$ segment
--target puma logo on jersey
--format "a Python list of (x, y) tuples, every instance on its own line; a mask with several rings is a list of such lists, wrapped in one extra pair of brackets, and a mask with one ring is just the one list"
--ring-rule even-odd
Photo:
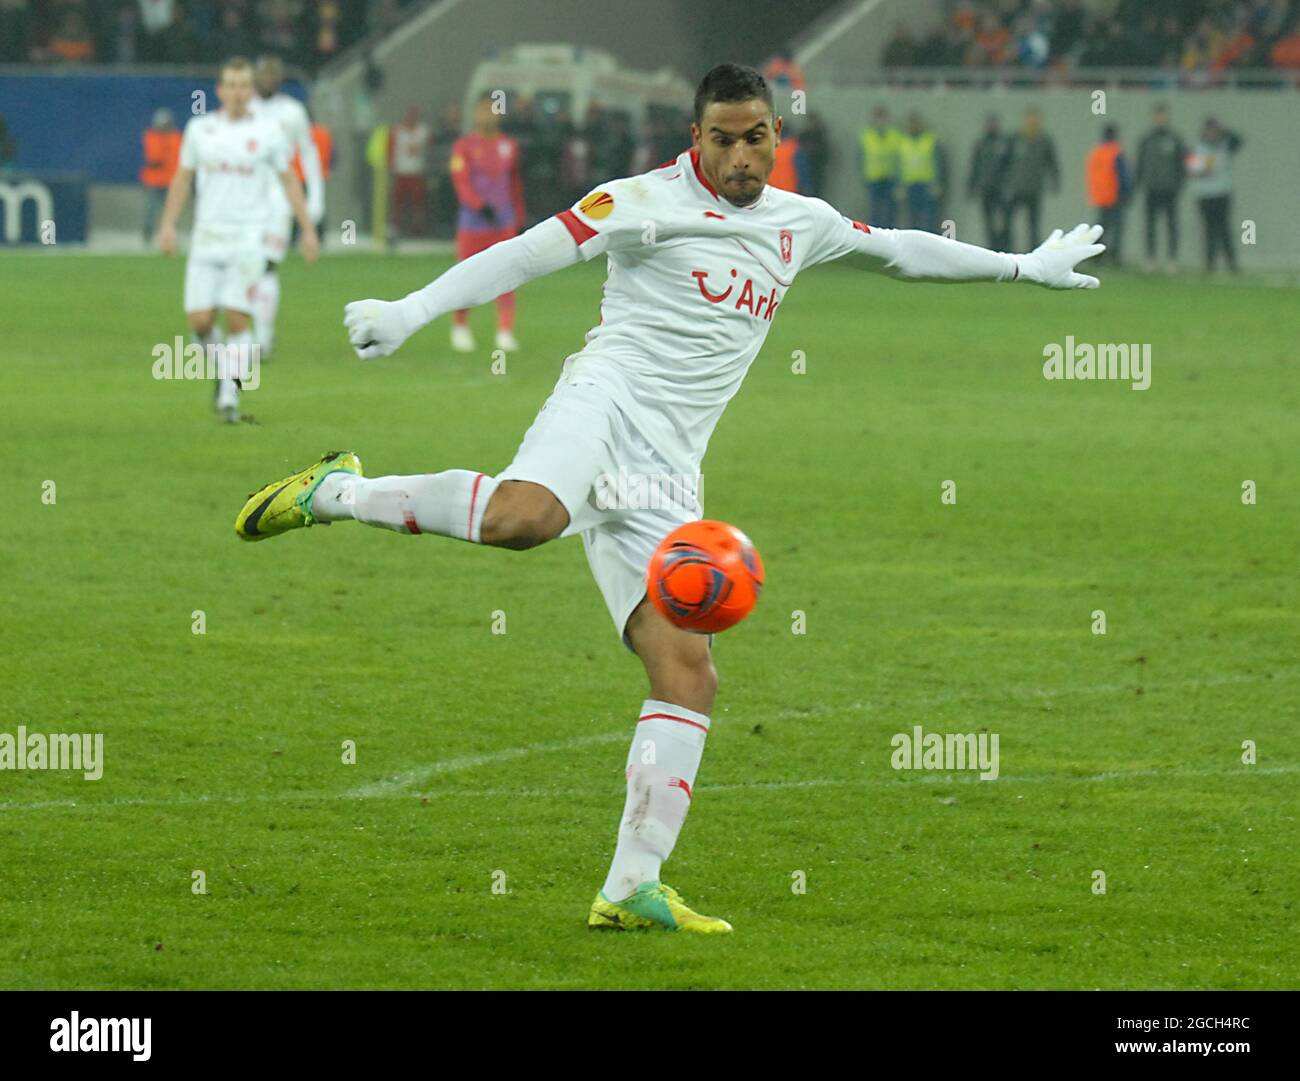
[[(747, 310), (750, 316), (770, 322), (781, 300), (774, 285), (769, 294), (755, 293), (752, 279), (746, 278), (734, 305), (736, 311)], [(735, 288), (735, 281), (729, 284), (724, 292), (713, 293), (705, 282), (709, 272), (696, 270), (691, 272), (691, 276), (696, 279), (701, 295), (712, 304), (719, 304), (728, 300)], [(729, 274), (733, 278), (738, 278), (738, 271), (732, 267)]]

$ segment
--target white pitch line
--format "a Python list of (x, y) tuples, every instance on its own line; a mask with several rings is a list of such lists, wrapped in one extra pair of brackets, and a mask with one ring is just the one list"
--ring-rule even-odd
[[(434, 777), (543, 753), (627, 740), (627, 734), (607, 732), (439, 761), (342, 792), (222, 793), (175, 798), (80, 801), (75, 799), (0, 803), (0, 813), (63, 809), (162, 808), (217, 804), (281, 803), (406, 798), (439, 798), (466, 796), (540, 797), (556, 795), (555, 790), (483, 788), (410, 793), (410, 788)], [(1251, 773), (1272, 775), (1300, 772), (1300, 766), (1252, 767), (1221, 769), (1152, 769), (1108, 772), (1081, 776), (1054, 774), (1016, 776), (1004, 774), (996, 781), (982, 782), (974, 772), (965, 774), (922, 772), (918, 777), (899, 777), (758, 782), (706, 786), (706, 792), (786, 789), (828, 786), (869, 786), (894, 785), (911, 781), (929, 784), (976, 783), (1078, 783), (1161, 777), (1210, 776)], [(1258, 676), (1239, 674), (1143, 686), (1153, 693), (1249, 683), (1284, 682), (1300, 674), (1298, 667)], [(1132, 684), (1096, 684), (1070, 688), (1010, 688), (998, 693), (1052, 698), (1076, 694), (1114, 693), (1133, 690)], [(776, 717), (895, 708), (875, 703), (851, 703), (809, 710), (777, 712)], [(908, 699), (911, 704), (929, 705), (982, 695), (980, 691), (959, 691)]]
[(430, 763), (388, 778), (352, 789), (343, 795), (349, 798), (381, 798), (391, 792), (395, 793), (422, 783), (436, 776), (525, 757), (535, 754), (574, 749), (590, 745), (619, 741), (628, 742), (628, 733), (602, 733), (593, 735), (461, 757)]
[(1181, 691), (1207, 689), (1244, 684), (1287, 683), (1300, 678), (1300, 667), (1282, 669), (1262, 675), (1238, 674), (1151, 684), (1136, 678), (1129, 682), (1053, 688), (1035, 687), (1017, 687), (957, 690), (915, 695), (904, 692), (896, 697), (881, 692), (881, 700), (778, 710), (773, 716), (783, 719), (807, 717), (812, 714), (859, 713), (907, 710), (989, 698), (1054, 699), (1078, 695), (1131, 694), (1140, 686), (1144, 695)]
[[(974, 770), (961, 773), (902, 771), (907, 774), (857, 779), (826, 778), (782, 781), (745, 782), (699, 786), (696, 791), (704, 796), (720, 793), (752, 791), (773, 791), (826, 787), (897, 788), (908, 784), (943, 785), (987, 784), (992, 788), (1003, 785), (1100, 783), (1161, 778), (1174, 779), (1211, 776), (1292, 775), (1300, 773), (1300, 763), (1270, 767), (1258, 766), (1121, 770), (1085, 775), (1042, 774), (1018, 776), (1004, 774), (994, 781), (981, 781)], [(222, 804), (325, 802), (361, 799), (374, 800), (461, 798), (552, 798), (565, 794), (565, 789), (489, 788), (463, 788), (412, 792), (396, 788), (382, 790), (365, 797), (352, 792), (244, 793), (200, 795), (193, 797), (149, 799), (130, 799), (87, 802), (69, 800), (0, 804), (0, 813), (57, 809), (106, 810), (130, 808), (165, 808)], [(609, 791), (611, 798), (621, 792), (612, 785)]]

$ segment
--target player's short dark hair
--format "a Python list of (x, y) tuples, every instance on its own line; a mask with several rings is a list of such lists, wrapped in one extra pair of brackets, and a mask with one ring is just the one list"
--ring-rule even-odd
[(728, 63), (714, 66), (702, 79), (697, 89), (694, 100), (694, 121), (700, 125), (706, 105), (717, 102), (736, 103), (757, 99), (763, 100), (771, 112), (775, 113), (772, 92), (763, 76), (754, 68)]

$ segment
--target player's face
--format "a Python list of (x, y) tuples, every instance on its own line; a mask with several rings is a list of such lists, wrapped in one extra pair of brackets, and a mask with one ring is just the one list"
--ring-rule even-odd
[(279, 89), (282, 82), (282, 73), (277, 66), (269, 64), (258, 64), (255, 70), (255, 84), (257, 92), (261, 97), (268, 98), (273, 96)]
[(782, 126), (782, 118), (774, 118), (766, 102), (758, 98), (743, 102), (713, 102), (705, 107), (701, 123), (692, 125), (693, 145), (698, 149), (701, 170), (720, 195), (735, 206), (749, 206), (759, 198), (774, 164), (775, 151)]
[(241, 116), (247, 111), (254, 90), (252, 73), (247, 69), (225, 69), (217, 86), (217, 96), (223, 108), (235, 117)]
[(493, 110), (492, 102), (488, 100), (482, 100), (476, 103), (474, 111), (474, 123), (477, 131), (484, 134), (494, 134), (499, 127), (498, 116)]

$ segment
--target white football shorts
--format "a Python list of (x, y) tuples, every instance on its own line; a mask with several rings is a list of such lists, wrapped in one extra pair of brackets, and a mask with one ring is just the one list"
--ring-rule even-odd
[(184, 288), (184, 311), (190, 312), (214, 309), (225, 309), (251, 313), (253, 306), (253, 297), (264, 266), (264, 259), (256, 231), (237, 237), (205, 235), (203, 231), (197, 231), (187, 258)]
[(632, 649), (625, 632), (628, 619), (645, 595), (648, 562), (661, 540), (675, 528), (703, 517), (693, 478), (676, 478), (662, 456), (649, 444), (601, 385), (563, 375), (526, 433), (512, 463), (495, 479), (529, 481), (546, 487), (562, 502), (571, 519), (561, 536), (581, 534), (591, 570), (623, 643)]

